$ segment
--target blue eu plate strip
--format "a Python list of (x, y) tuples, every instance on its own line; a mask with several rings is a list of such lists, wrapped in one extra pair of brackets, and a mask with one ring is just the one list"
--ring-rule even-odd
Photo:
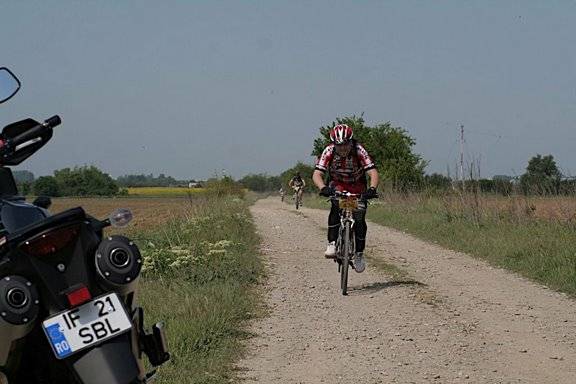
[(47, 327), (46, 326), (46, 331), (49, 337), (54, 350), (60, 359), (65, 357), (69, 355), (73, 352), (63, 333), (60, 328), (60, 324), (53, 324)]

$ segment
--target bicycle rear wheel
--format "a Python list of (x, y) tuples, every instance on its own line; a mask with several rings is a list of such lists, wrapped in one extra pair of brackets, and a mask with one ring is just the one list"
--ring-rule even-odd
[(342, 258), (342, 264), (340, 269), (341, 275), (341, 287), (342, 295), (347, 295), (348, 281), (348, 274), (349, 266), (350, 258), (349, 260), (350, 255), (349, 251), (350, 247), (350, 223), (347, 222), (345, 226), (343, 235), (344, 237), (342, 243), (342, 247), (341, 252), (343, 253)]
[(298, 208), (302, 206), (302, 197), (300, 192), (299, 190), (296, 194), (296, 209), (300, 209)]

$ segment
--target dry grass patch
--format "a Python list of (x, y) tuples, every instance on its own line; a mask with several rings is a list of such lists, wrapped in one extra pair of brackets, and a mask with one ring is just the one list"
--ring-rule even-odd
[(499, 197), (491, 195), (447, 193), (438, 195), (415, 194), (409, 195), (385, 195), (380, 204), (372, 206), (368, 213), (368, 217), (375, 222), (402, 230), (445, 247), (482, 258), (493, 264), (516, 272), (550, 287), (576, 296), (576, 239), (574, 235), (575, 223), (573, 219), (575, 202), (569, 197), (527, 197), (523, 196)]
[(191, 195), (197, 195), (206, 193), (206, 188), (198, 188), (176, 187), (131, 187), (127, 188), (129, 196), (156, 197), (185, 197)]
[(113, 211), (118, 208), (127, 208), (131, 210), (135, 218), (128, 228), (130, 232), (148, 229), (165, 223), (171, 219), (181, 217), (190, 204), (188, 198), (54, 198), (52, 207), (49, 209), (53, 213), (58, 213), (64, 210), (80, 206), (89, 214), (100, 219), (107, 217)]

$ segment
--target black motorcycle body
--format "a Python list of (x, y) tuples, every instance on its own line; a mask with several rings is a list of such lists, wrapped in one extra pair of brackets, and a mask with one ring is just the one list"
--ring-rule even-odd
[[(162, 324), (157, 322), (149, 333), (144, 330), (142, 309), (136, 306), (136, 293), (142, 262), (138, 248), (131, 240), (121, 236), (104, 237), (103, 229), (111, 224), (110, 219), (101, 221), (88, 215), (80, 206), (52, 216), (43, 204), (34, 205), (19, 197), (11, 170), (5, 166), (18, 165), (44, 146), (52, 138), (52, 128), (61, 122), (57, 116), (41, 123), (28, 119), (6, 126), (0, 136), (0, 285), (0, 383), (7, 379), (10, 384), (60, 383), (97, 384), (133, 384), (149, 382), (153, 374), (144, 371), (143, 356), (147, 356), (152, 366), (157, 367), (169, 359)], [(72, 340), (65, 335), (72, 335), (80, 347), (72, 347)]]

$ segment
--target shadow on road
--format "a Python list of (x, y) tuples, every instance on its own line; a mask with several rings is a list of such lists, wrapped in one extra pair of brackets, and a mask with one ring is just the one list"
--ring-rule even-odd
[(389, 288), (397, 286), (407, 285), (426, 286), (426, 284), (410, 279), (403, 280), (395, 280), (384, 282), (377, 282), (356, 287), (349, 287), (348, 292), (352, 295), (357, 295), (370, 294)]

